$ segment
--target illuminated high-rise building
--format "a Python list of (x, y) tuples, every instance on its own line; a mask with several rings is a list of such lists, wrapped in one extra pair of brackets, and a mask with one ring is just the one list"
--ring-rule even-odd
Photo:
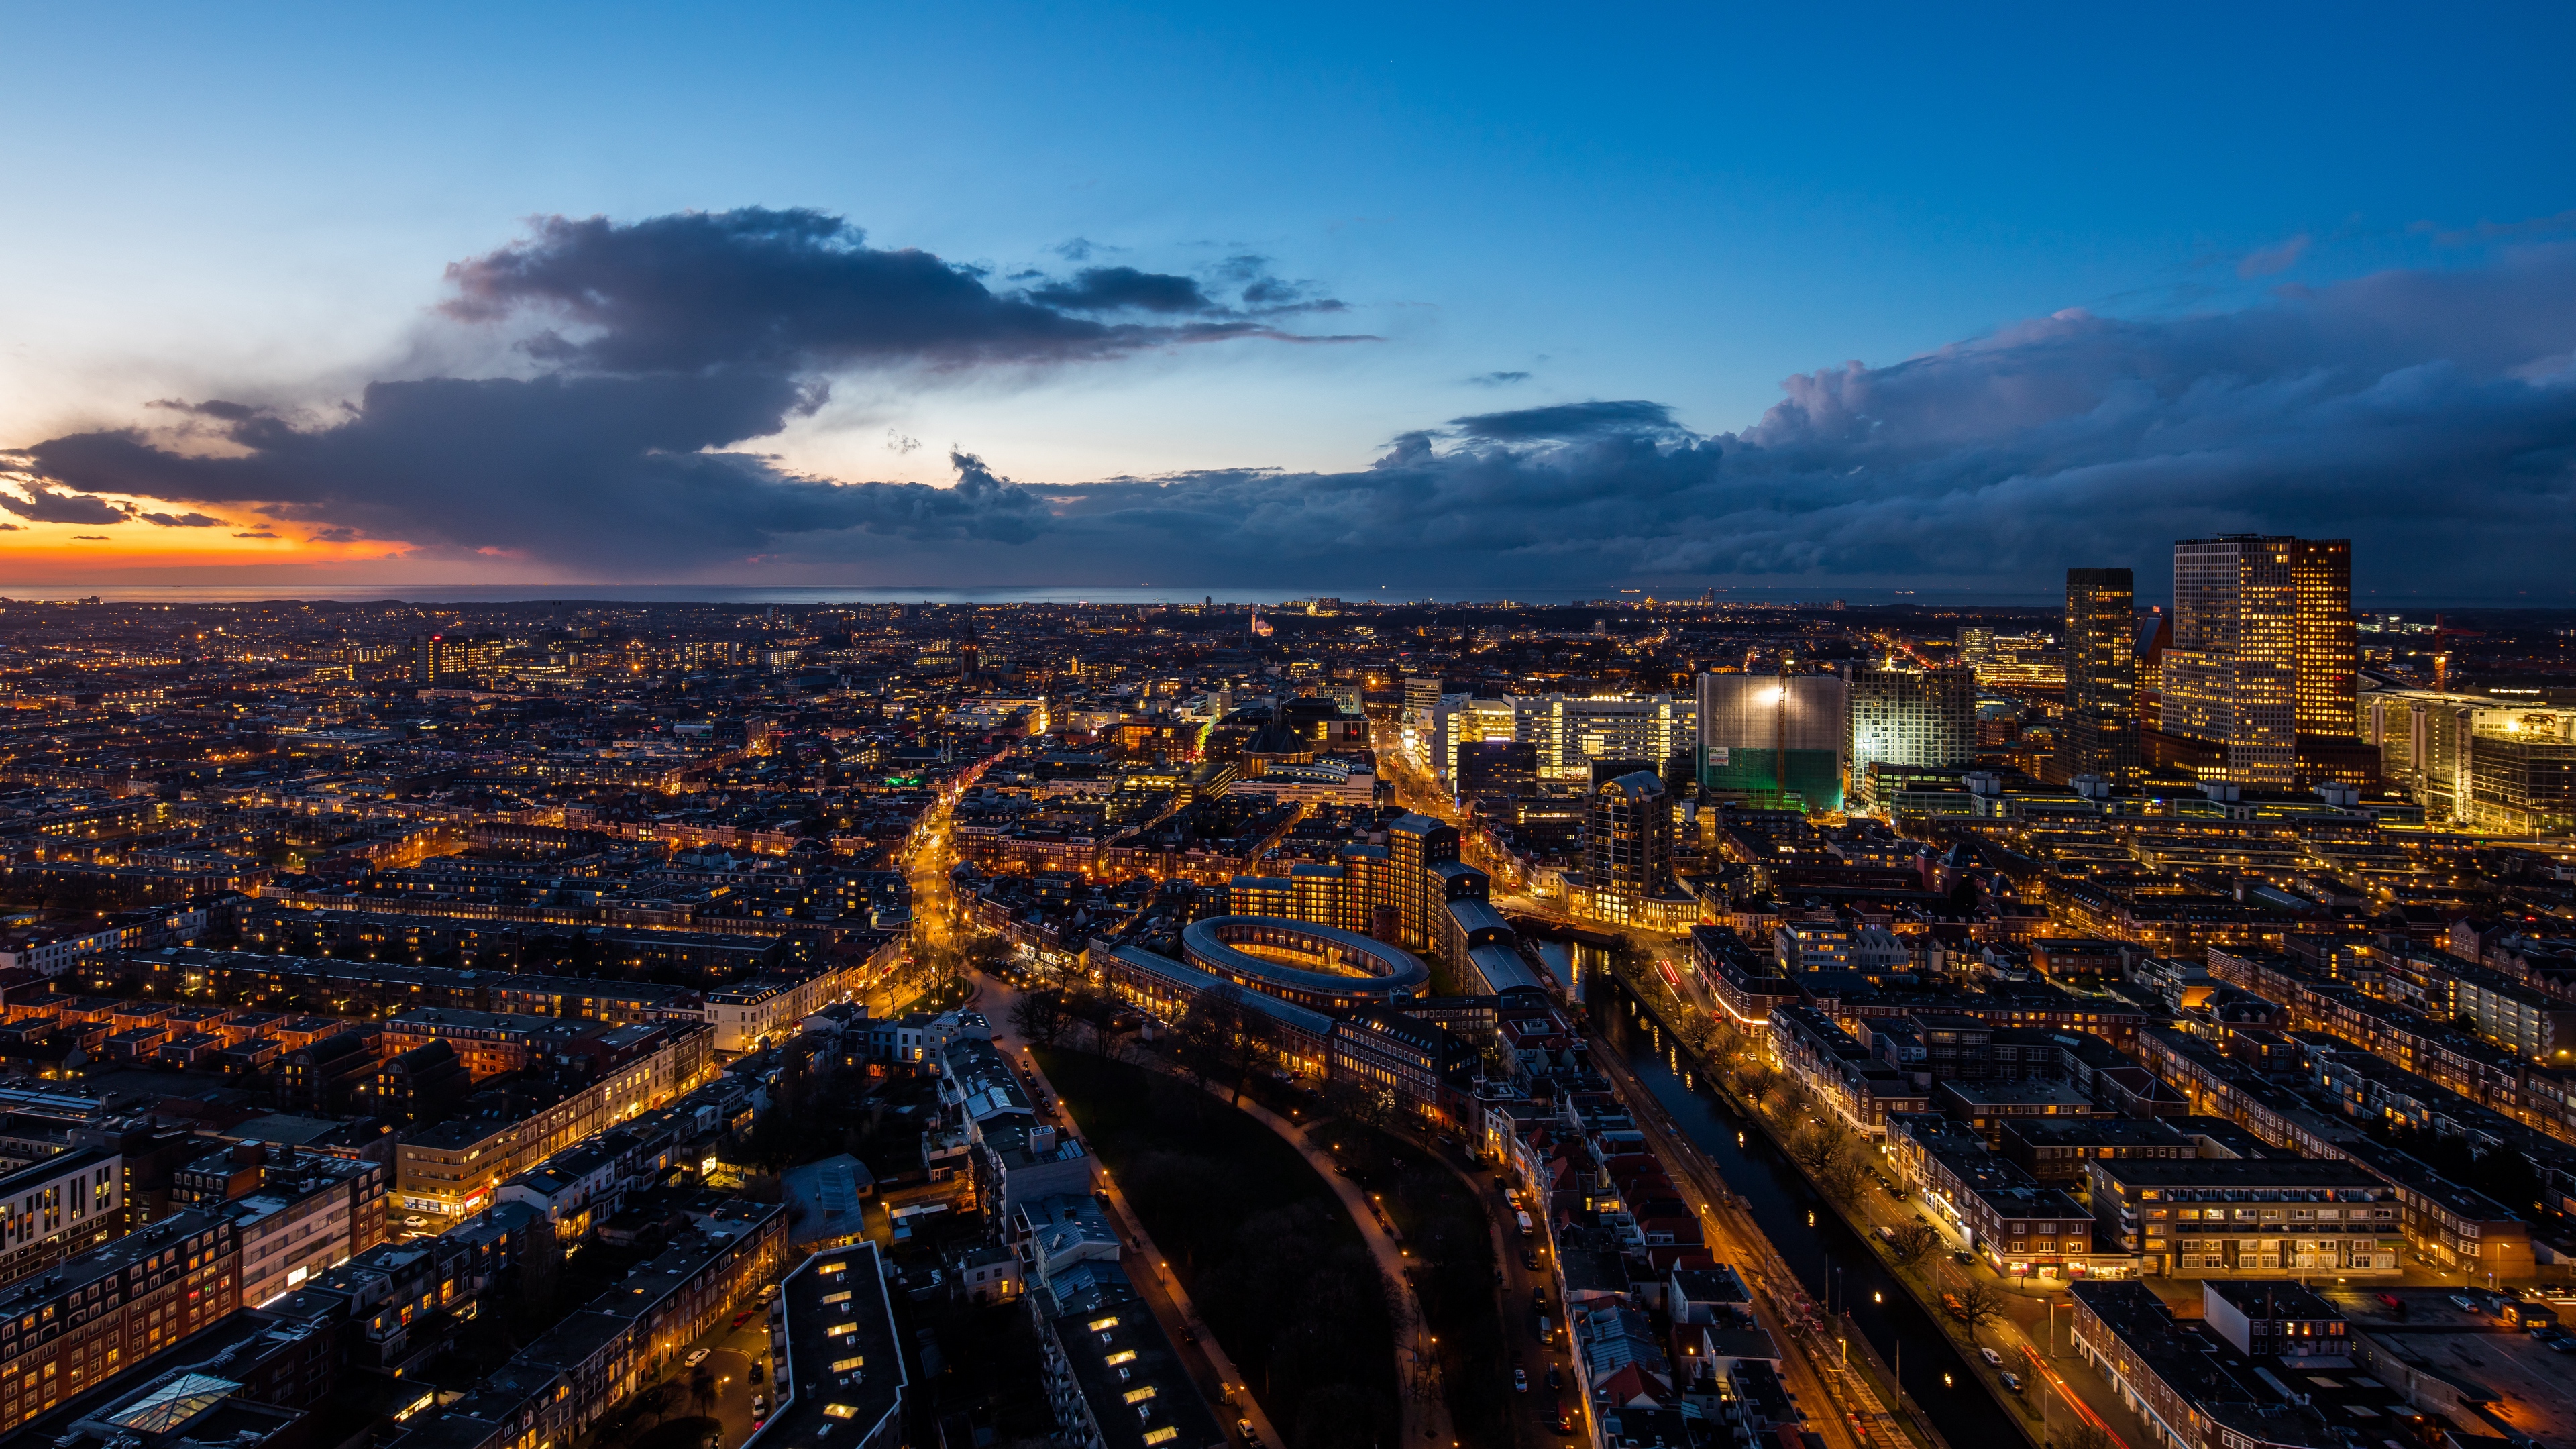
[(2339, 540), (2297, 540), (2291, 559), (2296, 600), (2296, 639), (2295, 730), (2300, 735), (2350, 737), (2355, 732), (2357, 637), (2351, 606), (2350, 543)]
[(1839, 675), (1702, 674), (1698, 676), (1697, 728), (1700, 784), (1705, 796), (1770, 805), (1802, 806), (1811, 810), (1840, 810), (1844, 804), (1849, 726), (1848, 686)]
[(2175, 639), (2164, 660), (2161, 717), (2166, 759), (2205, 778), (2286, 788), (2295, 777), (2297, 593), (2293, 563), (2298, 539), (2235, 535), (2177, 542), (2174, 549)]
[(2180, 764), (2205, 777), (2280, 788), (2306, 778), (2342, 778), (2353, 745), (2354, 632), (2350, 614), (2349, 541), (2232, 534), (2175, 544), (2175, 634), (2163, 663), (2159, 729), (2146, 750), (2153, 762)]
[(2068, 572), (2064, 654), (2066, 662), (2065, 709), (2048, 775), (2061, 783), (2087, 774), (2124, 784), (2137, 778), (2140, 764), (2135, 707), (2137, 690), (2133, 572), (2126, 568), (2071, 568)]
[(1976, 754), (1976, 684), (1965, 668), (1918, 670), (1863, 668), (1852, 673), (1849, 688), (1851, 732), (1848, 760), (1855, 781), (1873, 764), (1942, 768), (1970, 766)]

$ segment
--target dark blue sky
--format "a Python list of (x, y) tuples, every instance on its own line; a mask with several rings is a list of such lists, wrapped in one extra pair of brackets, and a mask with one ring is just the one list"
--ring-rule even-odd
[[(11, 6), (1, 148), (0, 447), (30, 449), (11, 507), (19, 572), (355, 569), (419, 579), (803, 576), (845, 582), (1129, 581), (1139, 557), (1328, 586), (1399, 569), (1421, 582), (2037, 577), (2069, 562), (2146, 562), (2179, 530), (2242, 526), (2353, 534), (2363, 573), (2565, 588), (2576, 213), (2566, 7), (2405, 8), (1647, 8), (571, 7), (87, 11)], [(806, 208), (843, 229), (662, 226), (655, 217)], [(620, 223), (586, 244), (531, 224), (549, 215)], [(269, 420), (147, 406), (215, 399)], [(817, 479), (947, 489), (818, 490)]]

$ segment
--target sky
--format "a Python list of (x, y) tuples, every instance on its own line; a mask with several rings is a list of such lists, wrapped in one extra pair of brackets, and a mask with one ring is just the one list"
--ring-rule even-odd
[(2046, 587), (2070, 565), (2131, 564), (2159, 592), (2175, 538), (2238, 530), (2352, 538), (2364, 588), (2565, 605), (2576, 585), (2576, 90), (2563, 82), (2576, 19), (2564, 6), (2413, 7), (1809, 8), (824, 6), (50, 7), (0, 5), (13, 65), (0, 114), (0, 585), (813, 584), (1511, 588)]

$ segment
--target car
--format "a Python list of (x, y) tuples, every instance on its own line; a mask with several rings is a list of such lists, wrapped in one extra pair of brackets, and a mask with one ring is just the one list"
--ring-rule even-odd
[(2001, 1381), (2010, 1392), (2018, 1394), (2024, 1392), (2023, 1381), (2014, 1373), (2007, 1371), (2000, 1375)]
[(2576, 1338), (2564, 1334), (2544, 1341), (2546, 1345), (2552, 1351), (2563, 1354), (2576, 1354)]
[(1252, 1449), (1257, 1449), (1261, 1442), (1254, 1425), (1248, 1418), (1239, 1418), (1235, 1427), (1244, 1444)]
[(755, 1418), (764, 1415), (767, 1405), (766, 1395), (756, 1394), (752, 1402), (752, 1412)]
[(428, 1227), (428, 1218), (416, 1214), (407, 1216), (402, 1220), (403, 1226), (416, 1229)]
[(1523, 1248), (1521, 1255), (1521, 1260), (1525, 1269), (1535, 1271), (1539, 1268), (1540, 1264), (1536, 1253), (1533, 1249)]
[(1558, 1367), (1551, 1365), (1546, 1372), (1545, 1377), (1546, 1386), (1551, 1390), (1558, 1390), (1562, 1388), (1562, 1376)]
[(2480, 1312), (2483, 1306), (2474, 1298), (2465, 1294), (2450, 1295), (2449, 1301), (2462, 1310), (2472, 1312)]
[(1980, 1346), (1978, 1350), (1980, 1356), (1989, 1366), (2001, 1368), (2005, 1362), (2001, 1354), (1991, 1347)]
[(1534, 1310), (1543, 1311), (1547, 1306), (1547, 1292), (1545, 1286), (1539, 1286), (1532, 1289), (1532, 1305)]
[(684, 1359), (684, 1366), (694, 1368), (706, 1361), (710, 1356), (711, 1350), (704, 1348), (699, 1348), (690, 1352)]
[(1977, 1261), (1975, 1253), (1967, 1251), (1957, 1251), (1952, 1254), (1954, 1262), (1964, 1265), (1972, 1265)]
[(1514, 1387), (1516, 1391), (1524, 1393), (1528, 1392), (1529, 1386), (1526, 1370), (1516, 1367), (1513, 1372)]

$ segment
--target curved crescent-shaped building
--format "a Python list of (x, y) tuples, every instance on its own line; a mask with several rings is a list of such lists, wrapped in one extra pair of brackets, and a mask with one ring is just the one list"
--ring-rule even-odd
[[(1384, 1004), (1418, 995), (1428, 984), (1431, 973), (1421, 960), (1405, 950), (1347, 930), (1273, 917), (1230, 915), (1196, 921), (1183, 929), (1180, 942), (1189, 964), (1244, 987), (1309, 1007), (1330, 1010)], [(1259, 946), (1331, 963), (1342, 969), (1306, 969), (1238, 947)]]

